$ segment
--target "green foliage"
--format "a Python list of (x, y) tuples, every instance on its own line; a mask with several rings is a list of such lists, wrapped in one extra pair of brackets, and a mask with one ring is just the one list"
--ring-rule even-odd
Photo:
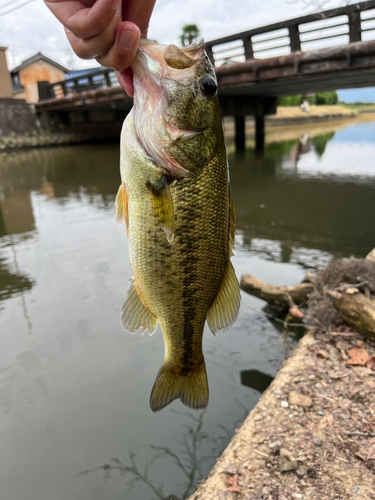
[(303, 99), (304, 98), (300, 95), (296, 95), (292, 96), (283, 96), (279, 98), (278, 103), (281, 106), (298, 106), (302, 103)]
[(316, 153), (320, 159), (323, 155), (325, 151), (327, 143), (331, 140), (332, 140), (335, 135), (336, 132), (332, 132), (326, 134), (317, 136), (312, 139), (312, 142), (314, 146)]
[(180, 36), (180, 40), (182, 48), (183, 47), (185, 47), (189, 45), (196, 39), (199, 37), (200, 33), (199, 27), (195, 24), (185, 24), (182, 28), (182, 32)]
[(338, 96), (337, 92), (320, 92), (315, 95), (315, 104), (320, 105), (336, 105), (338, 102)]
[(338, 104), (338, 96), (337, 92), (321, 92), (314, 95), (303, 96), (299, 94), (297, 95), (279, 97), (278, 104), (281, 106), (299, 106), (305, 98), (309, 103), (311, 105), (333, 105)]

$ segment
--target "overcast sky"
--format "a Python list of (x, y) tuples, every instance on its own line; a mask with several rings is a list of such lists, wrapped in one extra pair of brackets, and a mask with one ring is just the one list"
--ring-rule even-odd
[[(313, 0), (263, 0), (157, 0), (149, 31), (149, 37), (163, 43), (178, 43), (181, 27), (187, 23), (197, 23), (203, 36), (207, 40), (260, 26), (310, 13), (313, 9), (305, 5)], [(28, 0), (0, 0), (0, 46), (8, 47), (7, 56), (10, 70), (26, 59), (39, 51), (67, 67), (77, 69), (91, 67), (98, 64), (94, 61), (86, 61), (80, 60), (73, 54), (67, 41), (61, 24), (57, 21), (44, 4), (42, 0), (36, 0), (10, 13), (5, 13), (11, 9), (26, 2)], [(329, 0), (324, 8), (332, 8), (342, 4), (344, 0)]]

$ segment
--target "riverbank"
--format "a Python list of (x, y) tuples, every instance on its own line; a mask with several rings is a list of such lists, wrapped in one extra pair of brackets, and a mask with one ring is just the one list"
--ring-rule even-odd
[[(368, 108), (364, 109), (350, 109), (346, 106), (342, 105), (334, 105), (330, 106), (311, 106), (309, 112), (305, 112), (299, 107), (286, 107), (278, 106), (276, 115), (266, 116), (265, 125), (267, 132), (271, 132), (273, 128), (282, 127), (290, 127), (304, 125), (328, 124), (334, 122), (350, 120), (358, 117), (363, 113), (375, 113), (375, 109)], [(228, 117), (224, 119), (224, 126), (226, 135), (229, 139), (234, 138), (235, 125), (233, 117)], [(245, 122), (246, 132), (251, 135), (255, 133), (255, 121), (253, 117), (248, 116)]]
[(361, 346), (370, 352), (375, 352), (375, 342), (347, 331), (341, 331), (332, 335), (308, 333), (303, 337), (294, 353), (284, 364), (276, 377), (238, 431), (208, 477), (188, 500), (234, 500), (238, 498), (272, 500), (326, 500), (341, 499), (370, 500), (374, 498), (375, 444), (374, 426), (375, 422), (375, 371), (363, 366), (352, 366), (348, 364), (348, 352), (355, 346)]
[[(371, 326), (360, 327), (365, 335), (345, 323), (340, 326), (309, 329), (292, 355), (284, 364), (217, 462), (209, 476), (200, 486), (190, 500), (235, 500), (240, 495), (249, 500), (346, 500), (353, 499), (370, 500), (374, 499), (375, 465), (375, 339)], [(350, 274), (350, 270), (368, 269), (368, 281), (361, 284), (369, 287), (363, 295), (353, 285), (339, 288), (346, 299), (339, 299), (352, 304), (361, 302), (361, 297), (370, 304), (365, 313), (373, 310), (374, 265), (370, 262), (375, 259), (374, 249), (365, 260), (336, 261), (314, 281), (314, 291), (309, 294), (316, 302), (315, 310), (309, 298), (307, 323), (323, 325), (321, 321), (311, 320), (325, 314), (326, 323), (333, 313), (322, 303), (327, 298), (320, 295), (319, 281), (327, 278), (332, 281), (339, 268)], [(281, 305), (275, 298), (281, 287), (272, 287), (252, 278), (255, 289), (249, 293)], [(296, 318), (301, 311), (293, 304), (306, 300), (293, 295), (292, 288), (305, 295), (309, 282), (295, 287), (289, 287), (288, 300), (294, 306), (289, 310)], [(243, 290), (249, 278), (244, 276), (241, 281)], [(358, 321), (353, 313), (348, 321)], [(345, 306), (345, 316), (349, 310)]]
[[(83, 128), (70, 132), (66, 130), (56, 131), (48, 131), (48, 129), (30, 125), (21, 132), (17, 129), (17, 131), (0, 137), (0, 151), (7, 151), (70, 144), (80, 144), (92, 142), (114, 142), (119, 135), (121, 127), (117, 124), (106, 123), (104, 124), (89, 124), (83, 131)], [(335, 106), (311, 106), (308, 114), (298, 107), (278, 107), (276, 115), (266, 116), (266, 142), (271, 134), (292, 127), (315, 125), (328, 126), (339, 122), (344, 124), (349, 120), (356, 118), (364, 113), (375, 113), (375, 109), (367, 106), (349, 108), (342, 105)], [(234, 138), (234, 119), (227, 116), (224, 120), (225, 137), (230, 141)], [(254, 134), (255, 126), (253, 117), (246, 117), (246, 130), (249, 135)], [(3, 129), (9, 130), (9, 123), (4, 123)], [(30, 122), (31, 116), (29, 111), (27, 117)], [(21, 122), (25, 124), (26, 119), (22, 118)], [(102, 132), (105, 124), (105, 133)], [(369, 114), (369, 118), (373, 115)]]

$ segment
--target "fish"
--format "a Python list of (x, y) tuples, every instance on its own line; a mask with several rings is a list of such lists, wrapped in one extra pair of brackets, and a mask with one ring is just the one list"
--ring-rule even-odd
[(142, 38), (132, 67), (134, 78), (134, 105), (124, 122), (121, 134), (120, 168), (121, 182), (116, 198), (116, 219), (119, 225), (126, 223), (129, 245), (130, 262), (134, 275), (121, 312), (121, 324), (127, 331), (134, 333), (141, 329), (152, 335), (159, 323), (163, 335), (165, 348), (164, 361), (156, 378), (150, 397), (150, 409), (156, 413), (177, 399), (189, 408), (201, 410), (208, 406), (209, 390), (202, 341), (205, 321), (215, 336), (228, 329), (237, 318), (240, 305), (239, 284), (230, 258), (233, 254), (235, 234), (235, 210), (230, 190), (229, 173), (215, 72), (205, 51), (203, 38), (181, 49), (175, 45), (162, 45)]

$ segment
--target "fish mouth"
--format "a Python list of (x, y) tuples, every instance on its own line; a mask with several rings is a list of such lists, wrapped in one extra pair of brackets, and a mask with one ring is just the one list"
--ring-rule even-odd
[[(133, 71), (139, 78), (152, 77), (160, 80), (164, 77), (171, 77), (171, 73), (178, 80), (178, 74), (184, 80), (192, 78), (196, 70), (197, 65), (203, 61), (206, 57), (204, 49), (206, 45), (202, 37), (198, 39), (188, 46), (181, 48), (173, 44), (167, 45), (160, 45), (148, 39), (141, 38), (139, 43), (136, 57), (132, 67)], [(172, 70), (186, 70), (176, 72)]]

